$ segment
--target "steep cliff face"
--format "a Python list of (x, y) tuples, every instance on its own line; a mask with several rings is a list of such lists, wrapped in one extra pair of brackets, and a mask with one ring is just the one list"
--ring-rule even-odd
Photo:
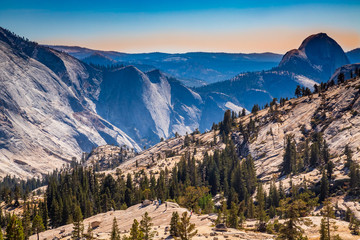
[(343, 50), (337, 42), (324, 33), (318, 33), (320, 34), (315, 34), (308, 37), (304, 40), (299, 48), (290, 51), (286, 53), (279, 65), (279, 68), (303, 75), (304, 75), (318, 81), (327, 81), (338, 67), (351, 63)]
[(159, 142), (160, 138), (167, 138), (171, 136), (176, 132), (180, 134), (184, 134), (191, 131), (199, 127), (199, 120), (201, 115), (200, 108), (202, 101), (201, 97), (196, 93), (182, 85), (176, 80), (167, 76), (156, 70), (144, 73), (132, 66), (105, 72), (104, 81), (101, 83), (99, 99), (97, 106), (97, 110), (99, 114), (120, 128), (125, 130), (135, 140), (145, 145), (153, 144)]
[(96, 113), (94, 101), (98, 98), (98, 87), (102, 79), (101, 73), (70, 56), (25, 40), (16, 36), (4, 29), (0, 29), (0, 57), (1, 61), (0, 78), (0, 160), (1, 167), (0, 175), (10, 174), (25, 177), (46, 173), (67, 163), (74, 157), (79, 157), (83, 151), (90, 151), (92, 147), (103, 145), (109, 142), (128, 146), (139, 150), (138, 145), (121, 130), (105, 120)]

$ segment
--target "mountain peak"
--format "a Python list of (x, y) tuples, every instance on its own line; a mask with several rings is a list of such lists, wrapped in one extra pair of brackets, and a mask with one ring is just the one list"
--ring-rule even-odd
[(314, 34), (309, 36), (308, 38), (312, 38), (325, 37), (330, 37), (326, 34), (328, 33), (321, 32), (320, 33)]
[(320, 33), (309, 36), (302, 43), (299, 48), (300, 51), (304, 51), (306, 54), (307, 52), (311, 53), (317, 50), (318, 53), (321, 53), (325, 51), (327, 52), (330, 50), (335, 50), (343, 53), (343, 51), (339, 44), (325, 33)]
[(294, 72), (303, 75), (310, 77), (315, 78), (319, 81), (327, 81), (334, 71), (338, 68), (344, 65), (349, 64), (349, 61), (344, 51), (336, 41), (330, 37), (325, 33), (320, 33), (309, 36), (302, 43), (298, 49), (291, 50), (285, 54), (282, 60), (279, 65), (280, 68)]

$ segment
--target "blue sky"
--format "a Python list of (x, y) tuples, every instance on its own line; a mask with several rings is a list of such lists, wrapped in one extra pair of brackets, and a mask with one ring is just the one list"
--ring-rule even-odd
[(250, 52), (262, 52), (269, 51), (283, 53), (290, 49), (298, 47), (303, 39), (309, 35), (319, 32), (326, 32), (337, 41), (346, 51), (360, 46), (360, 1), (262, 1), (227, 1), (199, 0), (165, 1), (161, 0), (153, 1), (125, 1), (121, 0), (115, 1), (41, 1), (37, 0), (27, 1), (17, 1), (3, 0), (0, 9), (0, 25), (32, 40), (45, 44), (77, 45), (91, 48), (129, 52), (149, 52), (153, 51), (174, 52), (201, 51)]

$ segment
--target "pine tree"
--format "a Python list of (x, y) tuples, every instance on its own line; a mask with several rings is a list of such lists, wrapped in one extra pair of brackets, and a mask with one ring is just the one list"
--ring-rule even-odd
[(61, 214), (61, 210), (58, 202), (55, 197), (51, 202), (50, 208), (49, 215), (51, 221), (51, 225), (54, 227), (58, 227), (60, 224)]
[(324, 169), (322, 173), (321, 184), (321, 189), (320, 194), (319, 201), (322, 202), (328, 197), (329, 193), (329, 185), (328, 178)]
[(323, 240), (330, 240), (331, 238), (331, 232), (335, 231), (336, 229), (336, 225), (334, 224), (331, 225), (330, 219), (335, 217), (334, 209), (333, 208), (329, 199), (326, 199), (323, 203), (323, 208), (321, 212), (321, 213), (323, 217), (321, 222), (320, 235), (320, 239)]
[(191, 139), (189, 135), (185, 135), (184, 142), (184, 147), (186, 147), (190, 146), (191, 140)]
[(7, 240), (24, 240), (25, 238), (21, 221), (20, 219), (15, 216), (17, 215), (12, 215), (6, 229), (6, 233), (5, 238)]
[(239, 218), (238, 213), (239, 209), (238, 205), (234, 202), (231, 202), (231, 207), (229, 215), (229, 227), (234, 228), (238, 228), (239, 224)]
[(39, 203), (40, 214), (39, 214), (41, 217), (46, 231), (48, 228), (48, 212), (47, 201), (47, 197), (45, 193), (44, 196), (44, 201)]
[(279, 232), (278, 239), (283, 239), (292, 240), (303, 239), (302, 236), (303, 231), (300, 227), (301, 222), (305, 221), (300, 217), (304, 215), (304, 209), (306, 209), (306, 203), (300, 199), (297, 200), (288, 198), (280, 201), (280, 204), (279, 211), (283, 213), (285, 218), (287, 218), (287, 220), (280, 228)]
[(254, 104), (254, 105), (251, 112), (251, 114), (252, 112), (255, 116), (257, 113), (260, 109), (259, 105), (258, 104)]
[(329, 181), (331, 181), (333, 172), (335, 167), (334, 163), (330, 160), (329, 161), (326, 166), (327, 174)]
[(133, 196), (132, 192), (133, 188), (133, 183), (132, 178), (130, 174), (127, 174), (126, 186), (125, 195), (125, 202), (127, 206), (131, 206), (133, 201)]
[(330, 240), (330, 237), (329, 239), (327, 234), (326, 227), (326, 222), (325, 218), (322, 218), (321, 221), (319, 233), (320, 233), (320, 240)]
[(319, 146), (317, 142), (314, 142), (311, 146), (310, 160), (310, 164), (312, 167), (316, 167), (319, 163), (320, 165), (320, 157), (319, 150)]
[(230, 110), (226, 110), (224, 114), (224, 118), (221, 124), (220, 129), (220, 134), (225, 133), (226, 136), (231, 130), (232, 119), (231, 118), (231, 112)]
[(172, 215), (170, 223), (170, 235), (174, 237), (178, 237), (179, 236), (178, 229), (179, 216), (178, 212), (173, 212)]
[(82, 237), (84, 229), (83, 220), (83, 216), (81, 210), (79, 206), (76, 206), (73, 215), (73, 228), (72, 239), (76, 240), (80, 240)]
[(344, 73), (341, 72), (338, 76), (337, 78), (338, 82), (338, 84), (343, 83), (344, 83), (345, 79), (345, 77)]
[(139, 223), (135, 218), (132, 225), (132, 226), (130, 230), (130, 233), (129, 240), (139, 240), (143, 239), (143, 234), (141, 230), (139, 228)]
[(254, 218), (255, 216), (255, 208), (254, 204), (253, 199), (252, 197), (249, 197), (246, 206), (247, 204), (246, 213), (246, 217), (249, 218)]
[(155, 231), (151, 231), (151, 226), (153, 225), (151, 221), (152, 219), (148, 214), (146, 211), (145, 213), (142, 217), (142, 220), (140, 222), (140, 231), (142, 231), (143, 235), (143, 239), (146, 240), (152, 240), (156, 233)]
[(296, 173), (297, 169), (297, 155), (295, 142), (292, 135), (287, 135), (286, 138), (285, 152), (283, 158), (282, 169), (282, 173), (286, 175), (288, 174), (295, 173)]
[(276, 213), (276, 209), (279, 205), (280, 198), (279, 193), (279, 192), (276, 187), (274, 180), (270, 182), (269, 199), (269, 207), (270, 205), (269, 212), (270, 218), (271, 218), (275, 217)]
[(257, 217), (259, 221), (258, 224), (258, 231), (264, 232), (266, 229), (267, 216), (265, 208), (266, 208), (266, 203), (265, 201), (266, 197), (261, 183), (259, 183), (258, 186), (256, 198), (257, 204)]
[(178, 226), (179, 236), (181, 240), (190, 240), (197, 234), (197, 230), (195, 230), (195, 224), (191, 224), (190, 221), (190, 216), (187, 215), (187, 212), (184, 212), (178, 224)]
[(116, 218), (114, 216), (112, 228), (111, 237), (110, 239), (113, 240), (118, 240), (122, 239), (120, 237), (120, 235), (117, 222)]
[(326, 141), (325, 139), (323, 143), (322, 154), (323, 161), (326, 165), (329, 162), (330, 158), (330, 156), (327, 142)]
[(14, 191), (14, 199), (15, 201), (14, 206), (17, 207), (21, 204), (19, 203), (20, 195), (20, 189), (18, 185), (16, 183)]
[(37, 239), (39, 240), (39, 233), (45, 230), (45, 229), (42, 219), (39, 215), (36, 215), (33, 220), (32, 223), (32, 231), (37, 235)]
[(23, 228), (25, 239), (26, 240), (30, 237), (32, 233), (31, 232), (31, 225), (30, 212), (29, 207), (27, 203), (24, 203), (24, 209), (22, 221)]
[(295, 95), (298, 99), (301, 95), (302, 97), (302, 90), (300, 86), (298, 84), (295, 90)]
[(344, 154), (346, 155), (346, 159), (345, 166), (346, 168), (350, 168), (352, 163), (353, 163), (352, 156), (352, 151), (349, 146), (348, 144), (346, 145), (345, 146)]
[(352, 163), (350, 167), (349, 178), (350, 176), (350, 184), (351, 192), (356, 193), (360, 186), (360, 168), (359, 164), (355, 163)]
[(279, 186), (279, 198), (280, 200), (285, 198), (286, 196), (285, 190), (284, 190), (282, 181), (280, 181)]

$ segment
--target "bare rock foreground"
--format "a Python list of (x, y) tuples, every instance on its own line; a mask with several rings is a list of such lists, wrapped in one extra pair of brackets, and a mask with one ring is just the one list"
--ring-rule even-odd
[[(171, 217), (173, 212), (177, 211), (180, 215), (187, 210), (185, 208), (181, 208), (178, 204), (168, 202), (167, 209), (164, 203), (158, 207), (155, 205), (150, 205), (142, 208), (140, 203), (125, 210), (111, 211), (93, 216), (84, 220), (85, 233), (90, 223), (100, 222), (98, 227), (93, 230), (94, 236), (98, 239), (110, 239), (110, 234), (112, 229), (113, 219), (115, 217), (117, 221), (119, 229), (123, 236), (128, 234), (134, 219), (141, 220), (142, 215), (148, 212), (153, 221), (153, 229), (159, 233), (155, 235), (155, 239), (172, 239), (169, 235), (169, 231), (165, 231), (165, 227), (169, 227)], [(233, 229), (228, 229), (228, 232), (222, 233), (216, 231), (215, 236), (211, 236), (215, 232), (212, 230), (214, 223), (211, 221), (216, 219), (216, 215), (201, 215), (193, 214), (191, 218), (191, 222), (196, 224), (196, 229), (198, 230), (198, 234), (193, 239), (241, 239), (274, 239), (274, 235), (253, 232), (249, 232)], [(73, 228), (72, 223), (64, 226), (43, 232), (40, 235), (40, 239), (70, 239)], [(29, 240), (37, 240), (36, 235), (32, 235)]]
[[(164, 230), (170, 228), (169, 224), (173, 212), (177, 211), (180, 215), (187, 210), (174, 203), (168, 202), (167, 209), (165, 203), (158, 207), (153, 204), (142, 208), (140, 203), (125, 210), (111, 211), (93, 216), (84, 220), (85, 233), (90, 224), (98, 224), (98, 227), (94, 228), (93, 232), (96, 239), (110, 239), (110, 235), (112, 228), (113, 218), (115, 217), (117, 221), (119, 229), (123, 236), (128, 234), (134, 219), (141, 220), (143, 214), (147, 211), (152, 219), (153, 224), (153, 230), (157, 232), (155, 239), (173, 239), (169, 234), (169, 230)], [(208, 239), (213, 240), (230, 239), (265, 240), (276, 239), (275, 235), (256, 232), (248, 230), (241, 230), (229, 228), (227, 232), (217, 232), (213, 231), (214, 225), (213, 221), (218, 217), (214, 214), (210, 215), (206, 214), (203, 215), (193, 214), (190, 221), (195, 224), (198, 234), (192, 239)], [(49, 230), (41, 233), (39, 238), (48, 240), (57, 239), (71, 239), (71, 233), (73, 229), (73, 225), (69, 224), (55, 229)], [(308, 226), (303, 225), (304, 234), (310, 239), (319, 239), (319, 230), (321, 221), (321, 217), (317, 216), (306, 217), (311, 220), (312, 224)], [(343, 240), (360, 239), (360, 237), (351, 234), (348, 228), (348, 222), (335, 219), (330, 220), (336, 224), (337, 230), (331, 235), (339, 235)], [(245, 228), (250, 229), (256, 225), (256, 220), (252, 221), (247, 221), (244, 225)], [(37, 240), (36, 235), (32, 235), (29, 240)]]

